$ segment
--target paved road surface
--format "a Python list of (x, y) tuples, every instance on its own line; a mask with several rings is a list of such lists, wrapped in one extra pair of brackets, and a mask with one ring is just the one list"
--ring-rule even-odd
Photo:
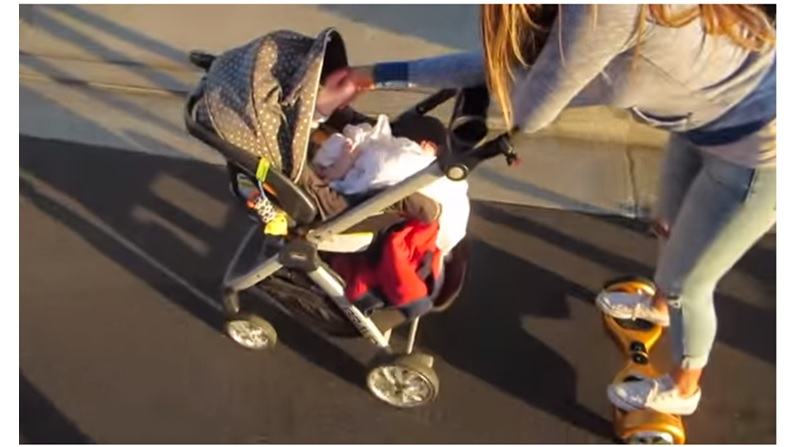
[[(240, 348), (219, 333), (220, 315), (215, 293), (224, 267), (249, 222), (228, 198), (223, 169), (209, 164), (21, 136), (20, 197), (20, 437), (29, 442), (183, 443), (447, 443), (602, 443), (611, 441), (604, 387), (621, 363), (618, 353), (603, 333), (590, 299), (605, 280), (620, 274), (651, 272), (657, 246), (635, 222), (560, 211), (475, 203), (469, 232), (473, 242), (472, 274), (460, 301), (447, 313), (431, 317), (421, 324), (420, 348), (433, 354), (442, 384), (440, 398), (430, 407), (411, 411), (396, 411), (373, 399), (363, 387), (364, 366), (372, 352), (364, 340), (329, 340), (271, 312), (282, 342), (273, 353), (253, 353)], [(718, 296), (719, 340), (706, 376), (702, 409), (687, 421), (690, 441), (698, 443), (775, 443), (775, 237), (767, 236), (725, 277)]]

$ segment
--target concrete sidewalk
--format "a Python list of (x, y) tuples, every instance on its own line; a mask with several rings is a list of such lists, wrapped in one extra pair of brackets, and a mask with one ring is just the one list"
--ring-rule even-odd
[[(381, 60), (414, 58), (479, 48), (476, 5), (99, 5), (24, 5), (20, 7), (20, 134), (196, 159), (220, 164), (217, 154), (187, 136), (182, 123), (182, 98), (201, 75), (186, 63), (186, 53), (194, 47), (217, 51), (240, 44), (266, 31), (285, 27), (312, 35), (327, 26), (336, 26), (346, 39), (351, 63), (356, 64)], [(633, 122), (624, 112), (598, 108), (567, 110), (558, 120), (542, 132), (526, 140), (520, 148), (524, 162), (521, 168), (509, 169), (499, 159), (470, 177), (473, 198), (626, 216), (645, 216), (654, 199), (664, 134)], [(355, 106), (362, 112), (395, 114), (422, 98), (426, 91), (383, 92), (365, 94)], [(499, 126), (499, 117), (494, 112), (489, 124)], [(446, 107), (437, 116), (447, 117)]]

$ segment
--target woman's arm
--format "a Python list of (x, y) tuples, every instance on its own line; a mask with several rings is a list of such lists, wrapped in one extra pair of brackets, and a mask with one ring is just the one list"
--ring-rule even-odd
[[(596, 77), (615, 56), (629, 48), (635, 37), (639, 9), (638, 5), (571, 5), (562, 5), (547, 41), (532, 67), (518, 75), (512, 94), (515, 124), (530, 131), (538, 130), (550, 123), (589, 82)], [(402, 88), (412, 86), (440, 88), (458, 88), (476, 86), (485, 83), (485, 65), (482, 51), (453, 54), (409, 61), (379, 63), (375, 65), (348, 68), (347, 82), (355, 86), (358, 92), (375, 88)]]
[(375, 88), (403, 88), (411, 86), (417, 86), (439, 88), (455, 88), (470, 87), (482, 84), (485, 80), (483, 56), (482, 52), (464, 52), (435, 57), (406, 61), (378, 63), (372, 69), (372, 80)]
[(483, 55), (479, 52), (467, 52), (407, 61), (386, 62), (373, 65), (351, 67), (336, 70), (323, 80), (317, 96), (315, 123), (322, 122), (336, 110), (350, 103), (357, 95), (365, 90), (385, 88), (405, 88), (416, 86), (438, 88), (461, 88), (481, 85), (484, 81)]
[(613, 58), (631, 47), (635, 42), (639, 13), (639, 5), (570, 5), (560, 5), (559, 14), (541, 52), (527, 72), (521, 73), (512, 91), (512, 103), (514, 115), (514, 124), (530, 132), (538, 131), (555, 119), (558, 115), (583, 88), (599, 75)]

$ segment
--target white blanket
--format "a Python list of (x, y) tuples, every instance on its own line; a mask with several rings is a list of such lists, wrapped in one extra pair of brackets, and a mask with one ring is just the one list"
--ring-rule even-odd
[[(355, 126), (349, 125), (344, 128), (342, 134), (334, 134), (321, 146), (315, 155), (313, 163), (322, 168), (329, 167), (341, 157), (348, 143), (352, 145), (357, 154), (353, 165), (341, 179), (331, 182), (331, 186), (339, 192), (350, 195), (393, 186), (428, 166), (436, 159), (435, 155), (427, 152), (417, 143), (409, 139), (392, 135), (388, 117), (380, 114), (374, 127), (367, 123)], [(439, 203), (442, 209), (439, 220), (440, 228), (437, 239), (437, 246), (446, 254), (465, 236), (469, 213), (468, 186), (466, 181), (454, 182), (444, 177), (418, 191)]]

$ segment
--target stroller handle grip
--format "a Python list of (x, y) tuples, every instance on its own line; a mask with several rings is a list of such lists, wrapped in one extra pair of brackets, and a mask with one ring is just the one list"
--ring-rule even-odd
[[(461, 146), (462, 151), (457, 148), (452, 148), (448, 156), (440, 160), (440, 165), (446, 176), (452, 180), (463, 180), (480, 164), (485, 161), (501, 155), (505, 156), (508, 166), (519, 164), (519, 159), (517, 155), (514, 143), (520, 132), (513, 128), (511, 131), (503, 133), (490, 140), (484, 142), (478, 145)], [(460, 146), (457, 142), (455, 146)]]

